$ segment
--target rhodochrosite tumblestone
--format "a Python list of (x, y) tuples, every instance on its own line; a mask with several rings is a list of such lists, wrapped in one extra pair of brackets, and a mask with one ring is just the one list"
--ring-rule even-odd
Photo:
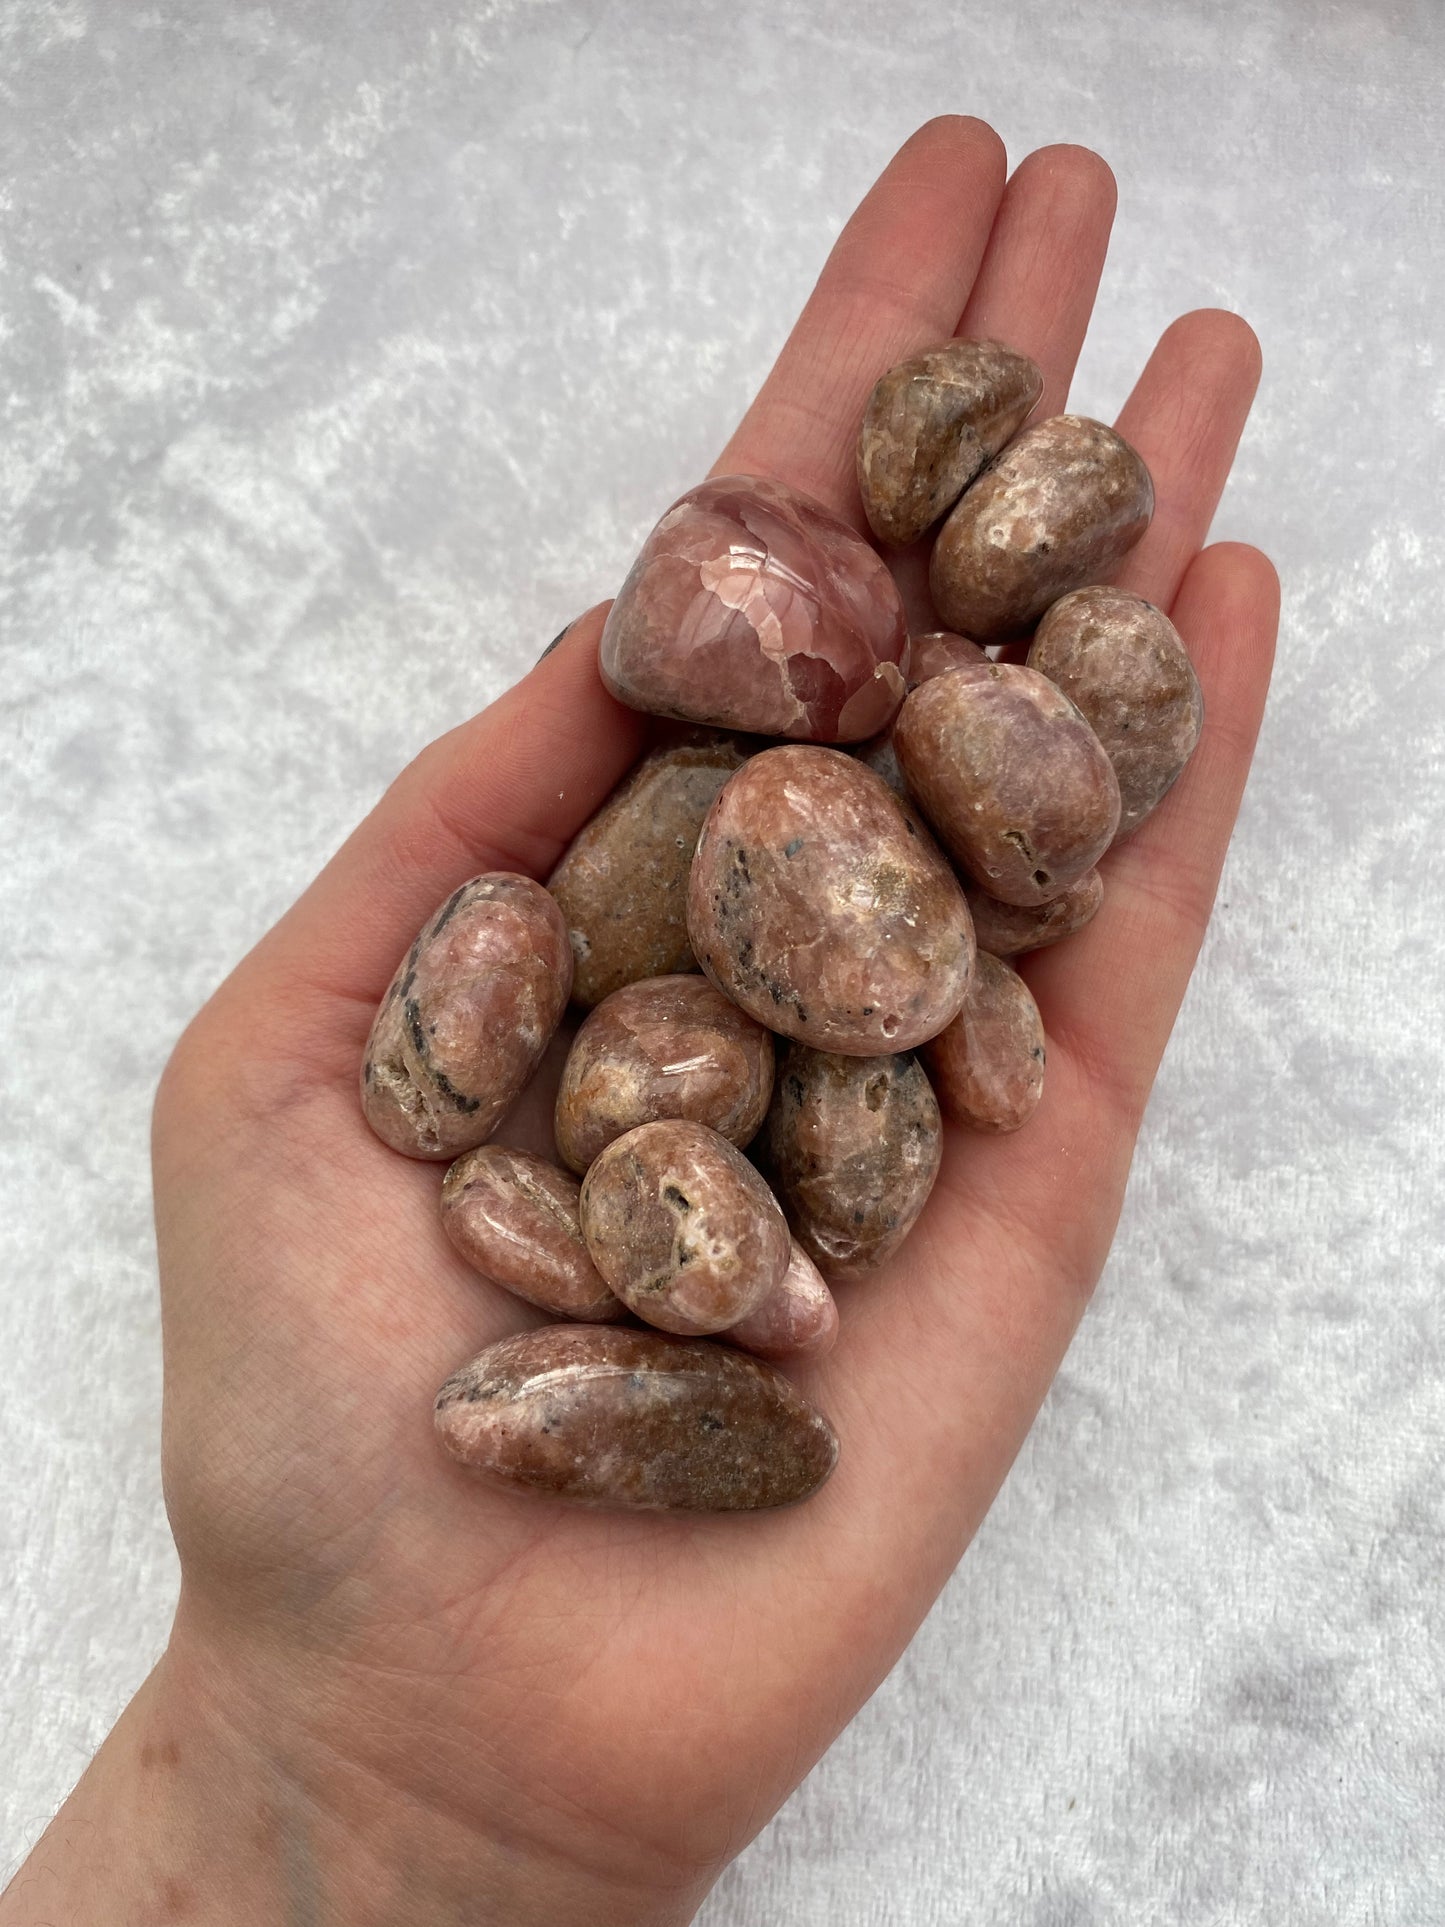
[(874, 772), (841, 751), (785, 744), (751, 758), (719, 792), (699, 839), (689, 885), (688, 928), (696, 958), (719, 989), (763, 1026), (823, 1050), (867, 1057), (911, 1048), (945, 1027), (961, 1007), (974, 957), (972, 925), (958, 880), (916, 814)]
[(601, 673), (609, 689), (625, 704), (647, 712), (773, 736), (820, 743), (862, 740), (884, 728), (904, 695), (908, 635), (898, 592), (883, 561), (851, 528), (819, 503), (771, 479), (733, 476), (708, 480), (673, 504), (649, 536), (609, 614), (600, 645)]

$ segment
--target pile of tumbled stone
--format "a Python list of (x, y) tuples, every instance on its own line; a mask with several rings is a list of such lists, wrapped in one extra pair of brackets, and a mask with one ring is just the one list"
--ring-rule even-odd
[[(1195, 748), (1203, 706), (1186, 650), (1166, 616), (1138, 597), (1100, 584), (1148, 527), (1154, 491), (1139, 455), (1110, 427), (1070, 415), (1024, 427), (1043, 387), (1035, 364), (995, 342), (956, 340), (895, 368), (876, 385), (860, 433), (857, 480), (878, 542), (904, 549), (941, 521), (928, 568), (932, 601), (948, 629), (909, 639), (895, 579), (876, 549), (824, 507), (776, 481), (738, 475), (704, 482), (667, 510), (609, 613), (599, 652), (604, 682), (627, 705), (663, 719), (650, 752), (579, 834), (548, 881), (492, 873), (463, 884), (420, 931), (384, 997), (366, 1049), (361, 1099), (372, 1130), (399, 1153), (448, 1163), (440, 1216), (455, 1249), (483, 1277), (560, 1320), (495, 1343), (446, 1381), (436, 1401), (436, 1427), (452, 1457), (511, 1486), (602, 1505), (725, 1511), (788, 1504), (818, 1489), (838, 1457), (833, 1428), (770, 1359), (816, 1360), (837, 1337), (836, 1282), (862, 1280), (895, 1257), (925, 1205), (939, 1168), (943, 1120), (995, 1134), (1024, 1126), (1042, 1094), (1045, 1037), (1033, 999), (1010, 959), (1079, 931), (1101, 905), (1100, 856), (1157, 804)], [(563, 1020), (570, 1000), (583, 1011), (555, 1099), (555, 1161), (492, 1140)]]

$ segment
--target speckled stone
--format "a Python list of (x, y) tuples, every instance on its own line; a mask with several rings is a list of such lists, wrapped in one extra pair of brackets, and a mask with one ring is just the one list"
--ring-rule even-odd
[[(983, 648), (971, 639), (945, 631), (935, 631), (911, 639), (907, 683), (909, 690), (954, 667), (988, 662), (989, 658)], [(907, 798), (908, 792), (898, 762), (894, 745), (895, 718), (887, 729), (851, 752), (888, 783), (898, 796)]]
[(1022, 426), (1043, 392), (1043, 376), (1034, 362), (994, 340), (957, 338), (900, 363), (880, 379), (865, 410), (857, 451), (857, 479), (865, 513), (875, 536), (892, 545), (912, 542), (948, 510), (973, 479)]
[(889, 571), (875, 552), (829, 509), (775, 480), (733, 475), (705, 482), (673, 504), (650, 535), (610, 611), (599, 648), (602, 678), (618, 699), (642, 711), (777, 737), (822, 742), (862, 740), (885, 726), (903, 696), (907, 638), (901, 602)]
[(925, 1205), (937, 1175), (941, 1156), (941, 1123), (938, 1105), (923, 1069), (912, 1054), (859, 1060), (791, 1044), (781, 1055), (773, 1103), (756, 1148), (798, 1242), (829, 1277), (859, 1276), (879, 1267), (900, 1247)]
[(716, 1512), (772, 1508), (808, 1498), (829, 1477), (838, 1456), (837, 1438), (828, 1422), (771, 1365), (726, 1347), (615, 1327), (563, 1325), (500, 1340), (448, 1379), (436, 1397), (435, 1420), (440, 1441), (452, 1458), (506, 1486), (591, 1505), (632, 1509)]
[(588, 1322), (621, 1318), (626, 1311), (595, 1268), (582, 1236), (578, 1213), (579, 1185), (575, 1178), (540, 1156), (492, 1143), (467, 1152), (448, 1169), (441, 1193), (442, 1224), (455, 1249), (483, 1276), (514, 1295), (559, 1316)]
[(1121, 793), (1121, 815), (1116, 841), (1134, 830), (1172, 787), (1197, 746), (1204, 719), (1203, 695), (1186, 646), (1169, 617), (1145, 599), (1109, 585), (1084, 588), (1056, 602), (1043, 617), (1029, 652), (1028, 663), (1067, 693), (1091, 725), (1114, 766)]
[(1045, 1036), (1039, 1013), (1026, 984), (1010, 965), (983, 951), (962, 1011), (947, 1030), (925, 1047), (924, 1058), (944, 1112), (951, 1120), (979, 1131), (1000, 1134), (1018, 1130), (1030, 1119), (1042, 1095), (1045, 1061)]
[(1021, 665), (989, 663), (956, 669), (925, 684), (909, 695), (895, 729), (895, 748), (907, 787), (953, 856), (979, 886), (1001, 901), (1032, 907), (1060, 895), (1098, 861), (1114, 835), (1119, 815), (1119, 787), (1107, 755), (1076, 707), (1048, 679)]
[(1090, 870), (1049, 903), (1028, 907), (1006, 904), (971, 885), (964, 890), (973, 920), (978, 948), (1000, 958), (1008, 958), (1055, 944), (1086, 926), (1096, 914), (1104, 899), (1104, 882), (1097, 868)]
[(448, 1160), (484, 1141), (525, 1086), (565, 1010), (572, 978), (572, 951), (560, 911), (541, 885), (521, 875), (489, 872), (460, 886), (419, 932), (379, 1006), (364, 1053), (361, 1084), (362, 1109), (372, 1129), (392, 1148), (419, 1159)]
[(794, 1239), (788, 1269), (776, 1290), (752, 1313), (728, 1330), (727, 1342), (763, 1357), (819, 1358), (832, 1349), (838, 1335), (839, 1319), (837, 1304), (815, 1263)]
[(814, 747), (782, 746), (753, 757), (720, 792), (699, 839), (689, 892), (689, 930), (697, 960), (725, 995), (770, 1029), (825, 1049), (866, 1056), (912, 1047), (944, 1027), (960, 1006), (975, 950), (971, 923), (958, 881), (916, 814), (882, 779), (847, 754)]
[(997, 643), (1025, 633), (1054, 601), (1074, 589), (1106, 578), (1145, 532), (1153, 512), (1153, 485), (1141, 457), (1115, 430), (1089, 418), (1061, 415), (1026, 428), (965, 493), (939, 532), (930, 563), (930, 590), (942, 622), (985, 643)]
[(581, 1189), (580, 1221), (592, 1260), (613, 1291), (638, 1317), (663, 1330), (690, 1335), (721, 1332), (758, 1308), (780, 1283), (789, 1263), (789, 1235), (780, 1207), (757, 1172), (734, 1146), (702, 1124), (669, 1120), (641, 1125), (610, 1144), (590, 1167)]
[(572, 997), (583, 1008), (590, 1008), (623, 985), (642, 979), (696, 968), (686, 930), (687, 885), (698, 832), (722, 784), (746, 760), (747, 749), (733, 737), (673, 745), (645, 757), (576, 836), (547, 883), (566, 920), (575, 961)]
[(556, 1100), (555, 1134), (558, 1153), (574, 1172), (584, 1173), (607, 1144), (640, 1124), (663, 1119), (687, 1119), (710, 1127), (739, 1147), (748, 1144), (764, 1119), (773, 1086), (774, 1053), (771, 1035), (701, 976), (671, 975), (632, 984), (613, 993), (593, 1011), (579, 1030), (566, 1064)]

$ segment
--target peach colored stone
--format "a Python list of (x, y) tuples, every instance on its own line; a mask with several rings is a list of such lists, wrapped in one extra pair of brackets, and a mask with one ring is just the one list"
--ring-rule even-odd
[(435, 1424), (441, 1444), (452, 1457), (504, 1487), (601, 1507), (716, 1512), (776, 1507), (804, 1500), (826, 1481), (838, 1457), (838, 1440), (827, 1420), (771, 1365), (727, 1347), (617, 1327), (564, 1325), (529, 1332), (495, 1343), (446, 1380), (435, 1401)]
[(448, 1169), (441, 1194), (442, 1227), (461, 1256), (486, 1278), (516, 1296), (558, 1316), (585, 1321), (602, 1321), (624, 1317), (626, 1311), (594, 1267), (582, 1236), (578, 1215), (579, 1185), (574, 1177), (540, 1156), (493, 1143), (467, 1152)]
[(727, 1331), (728, 1343), (765, 1357), (821, 1357), (831, 1350), (837, 1338), (839, 1323), (837, 1304), (815, 1263), (794, 1239), (788, 1269), (776, 1290), (753, 1312)]
[(981, 951), (974, 980), (962, 1011), (947, 1030), (925, 1047), (923, 1055), (944, 1113), (956, 1122), (979, 1131), (1000, 1134), (1020, 1129), (1032, 1115), (1042, 1094), (1045, 1060), (1045, 1036), (1037, 1007), (1021, 977), (1006, 962)]
[(780, 1283), (789, 1263), (789, 1236), (782, 1212), (763, 1180), (737, 1149), (707, 1127), (678, 1119), (643, 1124), (608, 1145), (589, 1169), (581, 1190), (580, 1221), (592, 1259), (611, 1289), (638, 1316), (660, 1329), (691, 1335), (723, 1331), (758, 1308)]
[(699, 839), (689, 893), (689, 930), (697, 959), (722, 992), (768, 1028), (825, 1049), (865, 1056), (911, 1047), (944, 1027), (960, 1007), (973, 957), (972, 927), (957, 879), (913, 810), (856, 759), (836, 751), (793, 745), (766, 750), (749, 761), (720, 792)]
[(1095, 916), (1104, 898), (1104, 884), (1098, 869), (1091, 869), (1055, 898), (1043, 905), (1026, 907), (1003, 903), (971, 885), (964, 890), (973, 920), (979, 950), (1005, 959), (1055, 944), (1086, 926)]
[(862, 740), (885, 726), (904, 694), (907, 636), (899, 594), (882, 559), (842, 521), (819, 503), (773, 480), (732, 475), (705, 482), (674, 503), (651, 533), (609, 613), (599, 649), (602, 678), (615, 696), (635, 709), (771, 736), (822, 742)]
[(399, 967), (376, 1014), (364, 1054), (361, 1084), (362, 1109), (372, 1129), (391, 1147), (413, 1157), (448, 1161), (485, 1140), (530, 1079), (565, 1009), (572, 977), (572, 952), (560, 911), (542, 886), (526, 876), (490, 872), (460, 886), (424, 926)]
[(865, 410), (857, 451), (857, 478), (864, 509), (874, 534), (891, 545), (911, 543), (945, 513), (984, 467), (1020, 429), (1039, 399), (1044, 384), (1040, 369), (1030, 360), (994, 340), (956, 338), (901, 362), (878, 381)]
[(556, 1101), (555, 1132), (558, 1153), (572, 1170), (583, 1174), (608, 1143), (640, 1124), (677, 1117), (706, 1125), (739, 1147), (749, 1142), (762, 1122), (772, 1092), (774, 1053), (771, 1035), (701, 976), (662, 976), (625, 986), (601, 1002), (581, 1027), (565, 1066)]
[[(946, 631), (935, 631), (911, 639), (907, 684), (909, 691), (954, 667), (988, 662), (987, 654), (974, 640)], [(895, 718), (886, 731), (856, 749), (853, 753), (886, 782), (900, 796), (907, 798), (907, 788), (899, 766), (894, 745)]]

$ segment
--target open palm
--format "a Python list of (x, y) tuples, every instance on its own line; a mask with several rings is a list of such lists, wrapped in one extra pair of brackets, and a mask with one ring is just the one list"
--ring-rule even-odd
[[(1159, 510), (1119, 579), (1172, 612), (1204, 683), (1208, 723), (1191, 768), (1139, 835), (1107, 858), (1105, 907), (1089, 930), (1023, 963), (1050, 1037), (1047, 1089), (1033, 1122), (1011, 1140), (949, 1132), (935, 1196), (900, 1258), (872, 1281), (841, 1289), (842, 1335), (834, 1355), (796, 1375), (841, 1434), (839, 1470), (814, 1501), (774, 1515), (695, 1517), (597, 1514), (489, 1489), (444, 1458), (432, 1436), (430, 1402), (443, 1377), (487, 1342), (540, 1319), (466, 1270), (440, 1231), (439, 1168), (401, 1160), (371, 1137), (356, 1101), (358, 1063), (373, 1009), (414, 930), (460, 880), (489, 869), (541, 876), (637, 754), (643, 723), (606, 696), (594, 670), (601, 612), (585, 617), (514, 691), (426, 751), (195, 1021), (167, 1071), (156, 1113), (155, 1169), (165, 1314), (167, 1491), (183, 1566), (183, 1592), (171, 1662), (258, 1755), (270, 1751), (328, 1824), (352, 1828), (371, 1880), (417, 1880), (388, 1847), (404, 1825), (458, 1896), (419, 1918), (469, 1921), (470, 1841), (501, 1893), (550, 1895), (534, 1917), (591, 1922), (687, 1919), (717, 1869), (760, 1828), (897, 1658), (983, 1516), (1048, 1386), (1109, 1247), (1143, 1106), (1205, 926), (1264, 699), (1277, 606), (1273, 571), (1253, 549), (1201, 547), (1258, 378), (1255, 339), (1234, 317), (1200, 312), (1173, 325), (1149, 362), (1119, 424), (1153, 469)], [(1042, 150), (1006, 180), (1001, 144), (978, 122), (948, 118), (910, 139), (850, 222), (775, 369), (718, 467), (781, 477), (858, 523), (852, 438), (871, 384), (892, 363), (954, 331), (999, 337), (1038, 360), (1048, 380), (1040, 414), (1062, 408), (1103, 262), (1114, 199), (1108, 169), (1081, 149)]]

